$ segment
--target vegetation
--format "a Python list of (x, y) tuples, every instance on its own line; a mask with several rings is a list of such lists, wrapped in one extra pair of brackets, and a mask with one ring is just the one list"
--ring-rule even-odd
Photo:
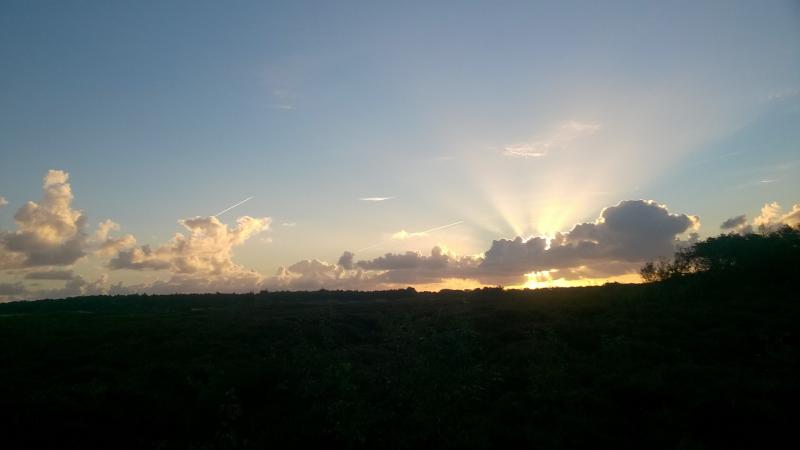
[[(492, 289), (419, 293), (411, 289), (373, 293), (330, 291), (288, 293), (91, 297), (0, 305), (0, 427), (3, 448), (238, 449), (313, 446), (331, 448), (773, 448), (793, 438), (800, 395), (798, 358), (800, 303), (794, 298), (797, 243), (788, 233), (764, 236), (725, 236), (694, 245), (668, 264), (670, 275), (660, 283), (530, 291)], [(746, 273), (760, 263), (771, 267), (774, 260), (783, 271)], [(742, 283), (731, 283), (729, 276), (745, 276)]]
[(677, 252), (673, 259), (646, 263), (640, 272), (644, 280), (649, 282), (661, 281), (702, 274), (706, 276), (729, 278), (739, 278), (743, 281), (749, 278), (760, 283), (785, 280), (795, 275), (800, 264), (800, 230), (786, 226), (777, 230), (761, 233), (738, 234), (734, 233), (711, 238), (694, 244)]

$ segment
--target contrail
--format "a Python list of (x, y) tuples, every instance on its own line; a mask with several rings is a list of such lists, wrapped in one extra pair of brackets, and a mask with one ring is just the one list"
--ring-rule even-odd
[[(448, 228), (465, 222), (462, 220), (445, 225), (436, 227), (416, 233), (410, 233), (413, 234), (424, 234)], [(383, 241), (376, 243), (358, 250), (354, 253), (359, 253), (372, 248), (377, 247), (387, 241), (383, 239)]]
[(251, 196), (247, 198), (224, 210), (219, 212), (213, 216), (211, 217), (216, 217), (221, 215), (248, 201), (252, 199), (253, 197)]
[(462, 223), (465, 221), (461, 220), (459, 221), (445, 225), (422, 231), (420, 234), (423, 234), (448, 228)]

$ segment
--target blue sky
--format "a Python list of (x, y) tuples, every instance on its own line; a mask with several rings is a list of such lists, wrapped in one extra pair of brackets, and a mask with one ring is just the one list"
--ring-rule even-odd
[[(249, 196), (255, 197), (224, 219), (231, 224), (238, 215), (272, 218), (271, 229), (236, 250), (236, 262), (266, 274), (305, 258), (335, 262), (340, 254), (382, 242), (398, 230), (419, 231), (462, 220), (463, 224), (414, 242), (385, 242), (362, 255), (368, 259), (390, 251), (428, 251), (436, 243), (462, 254), (482, 254), (494, 239), (548, 235), (597, 218), (603, 208), (628, 199), (654, 199), (674, 212), (701, 216), (701, 235), (716, 234), (723, 219), (745, 213), (754, 218), (765, 203), (777, 201), (787, 209), (799, 201), (798, 162), (800, 135), (800, 7), (797, 2), (375, 2), (6, 2), (0, 8), (0, 192), (9, 204), (0, 210), (0, 228), (14, 230), (13, 213), (27, 201), (39, 199), (43, 175), (51, 168), (68, 172), (75, 206), (87, 214), (90, 228), (110, 217), (142, 244), (160, 245), (181, 229), (178, 219), (210, 215)], [(510, 157), (507, 149), (545, 149), (539, 156)], [(360, 202), (362, 197), (396, 197), (382, 202)]]

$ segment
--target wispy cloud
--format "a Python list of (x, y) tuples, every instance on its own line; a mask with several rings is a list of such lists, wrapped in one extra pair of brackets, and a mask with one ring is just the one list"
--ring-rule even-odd
[(516, 158), (536, 158), (546, 156), (550, 151), (564, 148), (569, 144), (577, 139), (591, 135), (602, 129), (599, 124), (582, 122), (571, 120), (560, 124), (557, 128), (545, 136), (536, 139), (530, 142), (512, 144), (508, 145), (503, 148), (503, 155)]
[(359, 200), (369, 202), (381, 202), (397, 198), (393, 196), (389, 196), (391, 197), (364, 197), (359, 199)]
[(295, 96), (289, 90), (283, 89), (273, 89), (271, 93), (275, 103), (269, 105), (269, 108), (273, 109), (284, 110), (294, 110), (295, 108), (294, 102)]
[(295, 227), (296, 225), (296, 223), (294, 222), (283, 222), (282, 225), (284, 227)]

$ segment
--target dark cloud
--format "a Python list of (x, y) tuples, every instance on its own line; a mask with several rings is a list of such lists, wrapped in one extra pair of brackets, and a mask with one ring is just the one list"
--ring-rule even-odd
[(24, 277), (25, 279), (42, 280), (71, 280), (74, 278), (74, 274), (72, 270), (51, 270), (49, 271), (42, 271), (30, 272), (26, 273)]
[(726, 220), (721, 224), (720, 228), (723, 230), (728, 230), (737, 228), (742, 226), (747, 223), (747, 216), (743, 214), (738, 216), (730, 218)]
[(345, 270), (351, 270), (353, 267), (354, 253), (347, 251), (345, 251), (340, 257), (338, 261), (338, 265), (342, 266)]
[(11, 296), (15, 296), (23, 294), (27, 292), (26, 288), (23, 284), (19, 282), (13, 283), (0, 283), (0, 297)]
[[(557, 234), (551, 241), (541, 237), (524, 240), (520, 238), (495, 240), (482, 256), (474, 257), (449, 254), (439, 247), (434, 247), (428, 256), (416, 252), (390, 253), (371, 259), (355, 261), (352, 252), (344, 252), (337, 265), (314, 260), (302, 261), (279, 271), (278, 275), (267, 281), (268, 286), (290, 289), (346, 288), (355, 289), (373, 289), (423, 284), (434, 284), (449, 279), (466, 279), (488, 284), (518, 285), (526, 281), (525, 274), (550, 270), (563, 278), (601, 278), (636, 272), (643, 262), (663, 256), (670, 256), (679, 245), (686, 245), (699, 237), (691, 232), (699, 226), (699, 218), (683, 214), (671, 214), (666, 207), (651, 201), (631, 200), (604, 209), (594, 222), (576, 224), (569, 232)], [(689, 233), (688, 239), (679, 241), (678, 236)]]
[[(502, 280), (509, 276), (516, 277), (529, 272), (557, 269), (565, 269), (614, 263), (636, 263), (672, 254), (677, 243), (677, 236), (699, 227), (699, 218), (683, 214), (670, 214), (666, 207), (651, 201), (639, 200), (629, 200), (604, 209), (594, 222), (577, 224), (569, 232), (557, 234), (549, 243), (545, 238), (537, 237), (526, 241), (520, 238), (494, 240), (480, 265), (479, 276), (481, 280)], [(631, 264), (622, 264), (627, 268)]]
[(148, 245), (143, 245), (140, 247), (127, 250), (119, 251), (115, 257), (109, 260), (108, 267), (113, 270), (129, 269), (132, 270), (162, 270), (170, 268), (170, 262), (164, 259), (158, 258), (156, 256)]

